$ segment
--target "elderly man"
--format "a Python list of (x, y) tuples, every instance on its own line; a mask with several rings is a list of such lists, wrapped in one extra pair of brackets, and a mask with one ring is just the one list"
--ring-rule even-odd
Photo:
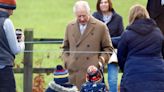
[(110, 36), (109, 37), (108, 29), (105, 24), (104, 24), (91, 16), (90, 12), (90, 8), (88, 4), (88, 2), (80, 0), (76, 2), (73, 8), (76, 18), (77, 19), (69, 23), (66, 29), (64, 42), (63, 45), (64, 52), (63, 54), (63, 58), (65, 65), (66, 68), (68, 69), (70, 76), (69, 78), (71, 83), (74, 84), (80, 89), (82, 84), (86, 81), (86, 73), (88, 66), (93, 65), (99, 67), (99, 65), (107, 63), (111, 54), (111, 53), (113, 50), (113, 48)]

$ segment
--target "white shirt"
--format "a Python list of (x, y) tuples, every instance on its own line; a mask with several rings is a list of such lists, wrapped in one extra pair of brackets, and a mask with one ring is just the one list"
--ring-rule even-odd
[(109, 23), (111, 21), (112, 17), (113, 14), (109, 15), (103, 15), (103, 20), (105, 24)]
[(109, 21), (113, 18), (112, 17), (111, 15), (107, 16), (103, 16), (103, 20), (106, 25), (108, 22), (111, 22)]
[(79, 24), (81, 35), (83, 34), (87, 26), (87, 24), (84, 25), (80, 24)]

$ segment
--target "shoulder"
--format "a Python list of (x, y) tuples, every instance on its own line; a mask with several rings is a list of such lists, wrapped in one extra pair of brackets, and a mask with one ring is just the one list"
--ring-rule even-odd
[(113, 16), (114, 18), (118, 20), (122, 20), (122, 16), (118, 15), (120, 14), (115, 13)]
[(99, 20), (101, 20), (102, 16), (103, 17), (101, 13), (97, 11), (93, 13), (92, 16)]
[[(136, 38), (133, 37), (136, 35), (136, 33), (131, 30), (127, 30), (127, 29), (122, 33), (121, 38), (120, 40), (124, 42), (126, 42), (136, 39)], [(135, 38), (133, 39), (131, 38)]]
[(119, 19), (123, 20), (122, 19), (122, 16), (118, 14), (114, 9), (112, 12), (113, 13), (113, 17)]
[(4, 21), (4, 24), (13, 25), (12, 21), (8, 18), (7, 17)]
[(126, 36), (128, 34), (133, 34), (133, 31), (128, 29), (127, 29), (123, 32), (122, 36)]
[(155, 36), (156, 34), (156, 36), (161, 38), (164, 39), (164, 37), (162, 33), (162, 32), (159, 27), (154, 27), (154, 31), (151, 33)]
[(91, 22), (90, 20), (91, 23), (96, 25), (97, 26), (105, 26), (105, 24), (101, 21), (96, 18), (92, 17), (91, 18)]
[(68, 26), (75, 25), (77, 23), (75, 19), (70, 21), (69, 21), (67, 25)]
[(92, 14), (95, 18), (95, 16), (99, 16), (100, 14), (100, 13), (96, 11)]
[(14, 26), (12, 22), (9, 18), (8, 18), (4, 20), (3, 28), (6, 29), (14, 29)]
[(77, 92), (78, 91), (77, 87), (71, 84), (58, 84), (53, 81), (52, 80), (49, 84), (49, 88), (47, 89), (51, 89), (56, 92), (56, 91), (59, 92)]

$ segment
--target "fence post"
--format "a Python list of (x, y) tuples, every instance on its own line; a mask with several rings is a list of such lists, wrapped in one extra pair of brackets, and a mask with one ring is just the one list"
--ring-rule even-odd
[[(24, 85), (24, 90), (23, 88), (24, 91), (22, 92), (32, 92), (32, 87), (33, 73), (32, 75), (33, 67), (33, 52), (25, 52), (28, 51), (33, 51), (33, 43), (25, 43), (25, 47), (24, 58), (24, 77), (23, 81)], [(24, 33), (25, 35), (25, 42), (32, 41), (33, 41), (33, 29), (25, 29)]]

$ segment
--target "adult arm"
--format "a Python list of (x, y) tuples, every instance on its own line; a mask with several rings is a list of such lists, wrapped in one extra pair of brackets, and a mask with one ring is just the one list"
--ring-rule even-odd
[(101, 47), (103, 52), (108, 52), (106, 53), (101, 53), (100, 56), (101, 60), (103, 60), (103, 63), (107, 63), (109, 59), (109, 58), (111, 55), (114, 49), (112, 45), (111, 37), (110, 37), (108, 29), (105, 25), (104, 28), (105, 26), (105, 31), (104, 29), (102, 38)]
[(119, 37), (113, 37), (111, 38), (114, 49), (115, 48), (119, 47), (118, 46), (118, 44), (121, 38), (121, 36), (117, 36)]
[(64, 62), (64, 67), (67, 68), (67, 61), (70, 53), (69, 52), (69, 45), (68, 32), (68, 27), (69, 29), (68, 25), (65, 32), (65, 35), (62, 47), (63, 50), (62, 55), (62, 59)]
[(117, 54), (118, 60), (118, 64), (121, 70), (123, 71), (124, 69), (124, 67), (126, 60), (128, 52), (128, 48), (127, 44), (128, 46), (126, 38), (126, 33), (125, 31), (122, 35), (118, 45), (118, 50)]
[(123, 33), (124, 29), (122, 17), (120, 17), (119, 26), (119, 36)]
[(11, 20), (9, 18), (5, 20), (4, 23), (3, 27), (5, 31), (6, 36), (9, 46), (11, 50), (14, 55), (18, 54), (19, 52), (23, 52), (25, 47), (24, 42), (25, 41), (18, 42), (17, 38), (16, 37), (15, 29)]

